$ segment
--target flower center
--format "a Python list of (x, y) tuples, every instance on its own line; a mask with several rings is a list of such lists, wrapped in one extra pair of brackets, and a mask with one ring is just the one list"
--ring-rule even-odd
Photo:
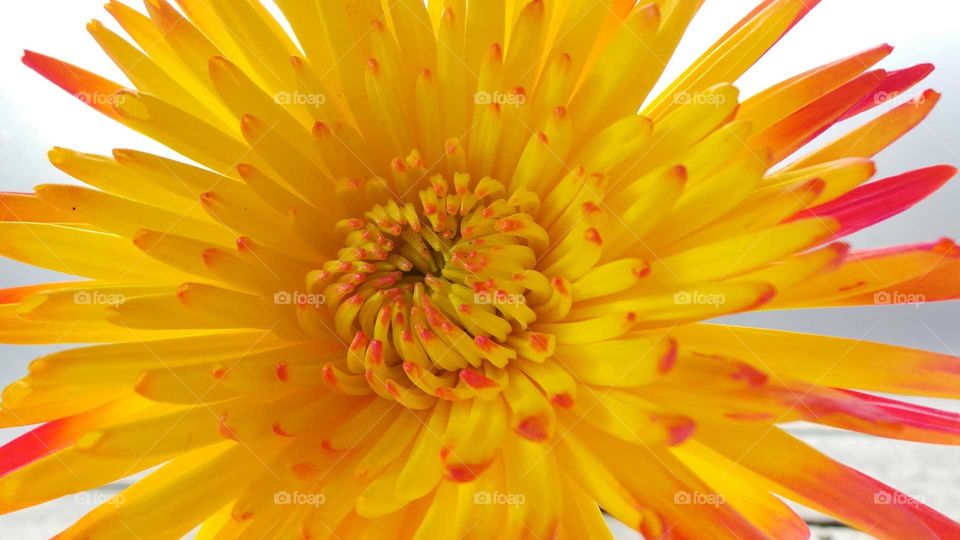
[(325, 365), (324, 379), (332, 389), (356, 395), (373, 392), (413, 408), (430, 408), (438, 398), (454, 401), (497, 395), (507, 384), (506, 366), (520, 355), (542, 359), (553, 352), (552, 336), (526, 331), (537, 316), (528, 303), (538, 303), (550, 297), (551, 287), (547, 278), (533, 269), (548, 240), (546, 231), (531, 218), (540, 201), (532, 192), (520, 190), (505, 200), (506, 189), (501, 182), (486, 177), (474, 185), (467, 174), (456, 174), (451, 182), (435, 175), (414, 202), (391, 199), (372, 206), (361, 218), (342, 220), (336, 227), (346, 238), (338, 257), (307, 277), (311, 292), (323, 294), (336, 333), (350, 344), (345, 361)]

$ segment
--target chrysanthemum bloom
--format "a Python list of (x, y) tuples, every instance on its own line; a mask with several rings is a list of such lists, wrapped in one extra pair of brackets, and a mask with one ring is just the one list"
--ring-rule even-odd
[(278, 1), (297, 41), (256, 1), (179, 1), (182, 12), (162, 0), (148, 0), (145, 15), (116, 1), (106, 7), (134, 43), (93, 22), (88, 29), (134, 85), (132, 89), (46, 56), (27, 52), (25, 63), (105, 115), (169, 146), (186, 159), (178, 161), (123, 148), (103, 157), (57, 148), (49, 155), (55, 166), (92, 187), (50, 185), (0, 198), (0, 254), (83, 279), (0, 291), (0, 340), (12, 343), (93, 343), (36, 359), (27, 376), (5, 389), (0, 420), (6, 426), (43, 424), (0, 450), (0, 510), (13, 511), (159, 467), (63, 533), (62, 538), (163, 538), (180, 536), (203, 522), (200, 538), (609, 538), (601, 509), (652, 538), (803, 538), (810, 533), (780, 498), (792, 499), (883, 538), (959, 538), (959, 525), (899, 492), (825, 457), (783, 431), (779, 424), (802, 420), (884, 437), (948, 444), (960, 441), (958, 417), (866, 392), (952, 397), (960, 395), (960, 362), (954, 357), (865, 342), (701, 323), (720, 315), (752, 310), (873, 304), (895, 294), (935, 301), (960, 296), (960, 251), (950, 240), (853, 253), (839, 239), (915, 205), (955, 174), (941, 165), (873, 182), (872, 156), (923, 120), (939, 96), (931, 90), (799, 160), (787, 158), (828, 127), (882, 104), (929, 74), (928, 64), (892, 71), (871, 68), (892, 50), (885, 44), (799, 75), (745, 100), (731, 84), (817, 3), (813, 0), (767, 0), (726, 34), (659, 96), (648, 96), (701, 0), (444, 1)]

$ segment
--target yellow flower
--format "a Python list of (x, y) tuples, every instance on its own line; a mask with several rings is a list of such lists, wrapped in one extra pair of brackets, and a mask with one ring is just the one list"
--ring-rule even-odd
[(893, 489), (829, 459), (781, 430), (780, 424), (803, 420), (884, 437), (947, 444), (960, 442), (959, 417), (865, 392), (947, 397), (960, 395), (960, 363), (954, 357), (865, 342), (701, 323), (721, 315), (754, 310), (947, 300), (960, 296), (960, 250), (950, 241), (852, 253), (838, 239), (909, 208), (953, 177), (954, 168), (940, 165), (873, 182), (872, 156), (919, 123), (939, 98), (930, 90), (798, 160), (787, 159), (824, 130), (906, 91), (930, 72), (928, 64), (895, 71), (869, 70), (892, 50), (883, 45), (793, 77), (744, 100), (732, 83), (811, 9), (816, 0), (765, 0), (659, 95), (648, 97), (701, 0), (443, 0), (277, 1), (295, 35), (291, 36), (258, 1), (226, 0), (147, 0), (145, 15), (114, 0), (106, 6), (133, 43), (93, 21), (88, 29), (136, 88), (128, 88), (53, 58), (27, 52), (25, 63), (103, 114), (170, 147), (184, 162), (123, 148), (106, 157), (54, 148), (53, 165), (93, 188), (44, 184), (33, 194), (0, 193), (0, 255), (84, 279), (0, 291), (0, 340), (9, 343), (88, 343), (38, 358), (3, 394), (2, 426), (42, 425), (0, 450), (0, 511), (14, 511), (159, 467), (60, 535), (64, 539), (179, 537), (202, 523), (200, 538), (609, 538), (601, 509), (652, 538), (803, 538), (810, 532), (781, 496), (885, 538), (959, 538), (959, 525)]

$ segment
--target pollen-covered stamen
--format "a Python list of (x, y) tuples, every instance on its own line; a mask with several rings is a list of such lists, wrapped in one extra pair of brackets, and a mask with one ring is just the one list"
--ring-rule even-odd
[[(346, 242), (337, 257), (312, 274), (308, 284), (311, 293), (322, 294), (333, 317), (335, 331), (350, 344), (345, 360), (324, 367), (324, 382), (336, 391), (357, 395), (363, 389), (413, 408), (428, 408), (438, 399), (457, 400), (495, 396), (507, 386), (506, 368), (518, 355), (539, 361), (552, 354), (553, 338), (526, 330), (537, 315), (528, 303), (532, 298), (537, 306), (549, 291), (549, 280), (532, 269), (548, 243), (546, 233), (528, 213), (540, 204), (536, 194), (520, 190), (506, 200), (504, 184), (488, 177), (474, 183), (468, 174), (457, 174), (450, 180), (435, 175), (415, 198), (416, 202), (389, 200), (365, 210), (362, 219), (345, 219), (336, 225)], [(396, 174), (403, 174), (403, 164), (398, 161)]]

